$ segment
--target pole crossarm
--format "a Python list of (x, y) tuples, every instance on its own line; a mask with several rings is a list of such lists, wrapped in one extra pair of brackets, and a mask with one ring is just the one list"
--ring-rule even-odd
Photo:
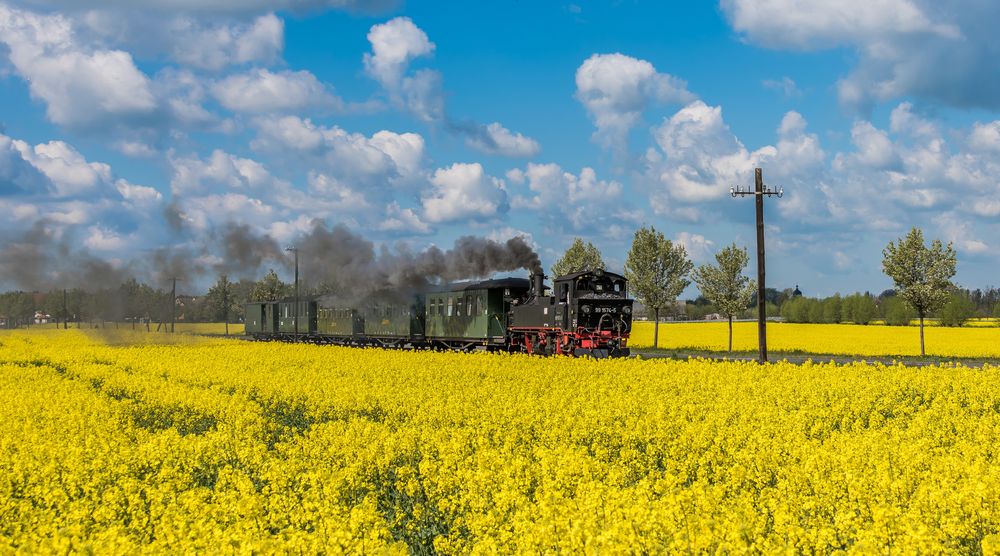
[(758, 326), (759, 348), (758, 362), (762, 364), (767, 363), (766, 325), (765, 276), (764, 216), (764, 197), (783, 197), (783, 188), (779, 187), (775, 189), (764, 185), (761, 168), (755, 168), (755, 189), (744, 189), (740, 186), (730, 187), (730, 193), (733, 198), (753, 195), (755, 199), (756, 213), (758, 289), (757, 297), (758, 307)]
[(759, 192), (749, 189), (744, 190), (741, 186), (730, 187), (730, 193), (732, 197), (756, 195), (762, 195), (770, 197), (774, 196), (780, 198), (783, 196), (783, 188), (771, 189), (765, 185), (763, 191)]

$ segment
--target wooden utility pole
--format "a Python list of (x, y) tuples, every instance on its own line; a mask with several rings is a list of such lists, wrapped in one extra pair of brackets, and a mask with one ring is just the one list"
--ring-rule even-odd
[(764, 196), (775, 196), (780, 198), (783, 194), (783, 188), (769, 189), (763, 184), (762, 168), (755, 168), (755, 187), (753, 191), (748, 189), (744, 191), (740, 188), (731, 188), (731, 196), (736, 197), (741, 196), (754, 195), (756, 208), (756, 219), (758, 292), (757, 296), (758, 308), (758, 326), (759, 348), (758, 362), (762, 364), (767, 363), (766, 325), (765, 274), (764, 214)]
[(171, 301), (171, 321), (170, 332), (174, 333), (175, 329), (176, 311), (176, 282), (177, 280), (175, 276), (172, 280)]
[(63, 294), (63, 318), (64, 330), (68, 329), (68, 304), (67, 291), (64, 287)]
[(299, 329), (298, 325), (299, 321), (299, 248), (296, 246), (290, 246), (285, 249), (285, 251), (289, 251), (294, 253), (294, 262), (295, 266), (294, 283), (295, 298), (294, 309), (294, 319), (293, 323), (294, 329), (294, 334), (297, 340)]

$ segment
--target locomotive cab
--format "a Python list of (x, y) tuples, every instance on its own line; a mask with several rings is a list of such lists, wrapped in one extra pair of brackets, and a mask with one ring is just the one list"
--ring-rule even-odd
[(521, 304), (512, 305), (510, 319), (510, 342), (513, 347), (528, 353), (589, 354), (599, 357), (628, 355), (627, 340), (631, 329), (633, 301), (627, 296), (627, 281), (623, 276), (601, 270), (579, 272), (561, 276), (555, 279), (551, 290), (544, 288), (542, 274), (532, 275), (532, 287)]
[(614, 331), (616, 336), (630, 333), (632, 321), (632, 301), (627, 294), (627, 281), (623, 276), (598, 269), (594, 271), (579, 272), (559, 277), (555, 281), (555, 290), (559, 301), (567, 304), (567, 328), (572, 330), (577, 329), (584, 333), (601, 333), (607, 331)]

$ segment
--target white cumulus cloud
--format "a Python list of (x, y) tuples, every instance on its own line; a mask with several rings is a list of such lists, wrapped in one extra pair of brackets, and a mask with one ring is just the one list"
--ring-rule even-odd
[(532, 157), (537, 155), (541, 149), (537, 141), (520, 133), (512, 132), (498, 122), (479, 127), (478, 133), (469, 135), (466, 140), (470, 146), (484, 153), (512, 157)]
[(90, 127), (109, 120), (118, 121), (151, 113), (158, 107), (148, 77), (136, 67), (130, 54), (121, 50), (93, 48), (77, 43), (71, 20), (61, 15), (37, 14), (0, 5), (0, 39), (7, 47), (11, 62), (17, 73), (27, 81), (31, 95), (45, 102), (49, 119), (57, 124), (80, 127)]
[(435, 70), (426, 69), (410, 72), (409, 67), (413, 60), (431, 55), (435, 47), (426, 34), (407, 17), (397, 17), (385, 23), (373, 25), (367, 36), (373, 51), (364, 55), (363, 60), (366, 73), (378, 82), (385, 89), (394, 105), (408, 111), (419, 119), (428, 122), (436, 122), (444, 119), (444, 102), (441, 90), (441, 74)]
[(685, 231), (677, 233), (674, 241), (683, 246), (691, 259), (695, 261), (706, 260), (711, 254), (714, 242), (702, 235)]
[(658, 72), (650, 62), (618, 53), (608, 54), (595, 54), (583, 62), (576, 72), (576, 97), (584, 106), (597, 128), (594, 137), (601, 145), (610, 148), (617, 148), (624, 144), (628, 131), (638, 123), (644, 110), (651, 104), (690, 102), (695, 96), (689, 92), (684, 81), (668, 74)]
[(577, 174), (563, 170), (559, 165), (553, 163), (543, 164), (529, 163), (525, 170), (514, 169), (507, 172), (513, 184), (527, 184), (528, 195), (515, 195), (512, 204), (515, 208), (537, 211), (538, 216), (550, 230), (569, 231), (580, 233), (597, 230), (609, 233), (628, 225), (637, 223), (641, 218), (640, 214), (630, 208), (623, 195), (623, 185), (617, 181), (599, 179), (595, 170), (586, 166)]
[(50, 179), (55, 188), (55, 195), (65, 197), (99, 194), (101, 187), (111, 182), (111, 167), (104, 163), (87, 161), (82, 154), (73, 147), (62, 141), (53, 141), (32, 146), (22, 141), (15, 141), (15, 145), (25, 160), (29, 162)]
[(503, 181), (487, 174), (480, 163), (456, 163), (448, 167), (437, 169), (431, 178), (432, 190), (422, 200), (425, 220), (434, 223), (442, 223), (466, 220), (489, 220), (508, 211), (508, 199)]
[(379, 131), (369, 137), (362, 134), (349, 132), (337, 126), (327, 127), (317, 125), (310, 120), (292, 116), (259, 118), (255, 123), (259, 134), (251, 144), (255, 150), (280, 154), (288, 158), (295, 157), (321, 169), (327, 174), (362, 183), (372, 188), (383, 188), (395, 185), (409, 185), (423, 179), (424, 167), (425, 143), (423, 137), (414, 133), (398, 133), (386, 130)]
[(308, 108), (341, 108), (343, 103), (333, 95), (308, 71), (290, 71), (272, 72), (266, 69), (257, 69), (247, 73), (230, 76), (212, 85), (212, 92), (222, 105), (231, 110), (241, 112), (266, 113), (292, 111)]
[(976, 107), (995, 109), (1000, 106), (1000, 81), (982, 68), (991, 66), (1000, 54), (1000, 44), (995, 39), (995, 23), (1000, 15), (1000, 3), (969, 0), (941, 3), (928, 0), (849, 0), (833, 2), (820, 0), (722, 0), (722, 9), (731, 25), (750, 42), (770, 48), (804, 51), (846, 47), (856, 51), (857, 64), (837, 85), (841, 102), (864, 113), (876, 103), (909, 96), (963, 108)]
[(168, 24), (171, 55), (176, 60), (185, 65), (205, 69), (218, 70), (228, 65), (255, 62), (269, 63), (278, 59), (284, 47), (284, 25), (281, 19), (272, 13), (257, 17), (251, 24), (228, 23), (205, 25), (204, 19), (182, 16), (176, 18)]

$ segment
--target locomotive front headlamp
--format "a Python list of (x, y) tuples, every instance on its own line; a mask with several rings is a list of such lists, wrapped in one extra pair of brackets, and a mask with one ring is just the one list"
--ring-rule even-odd
[(632, 310), (632, 308), (631, 307), (626, 305), (622, 307), (622, 313), (625, 314), (631, 314)]
[(581, 308), (582, 312), (586, 314), (589, 314), (591, 311), (591, 306), (587, 305), (582, 305)]

